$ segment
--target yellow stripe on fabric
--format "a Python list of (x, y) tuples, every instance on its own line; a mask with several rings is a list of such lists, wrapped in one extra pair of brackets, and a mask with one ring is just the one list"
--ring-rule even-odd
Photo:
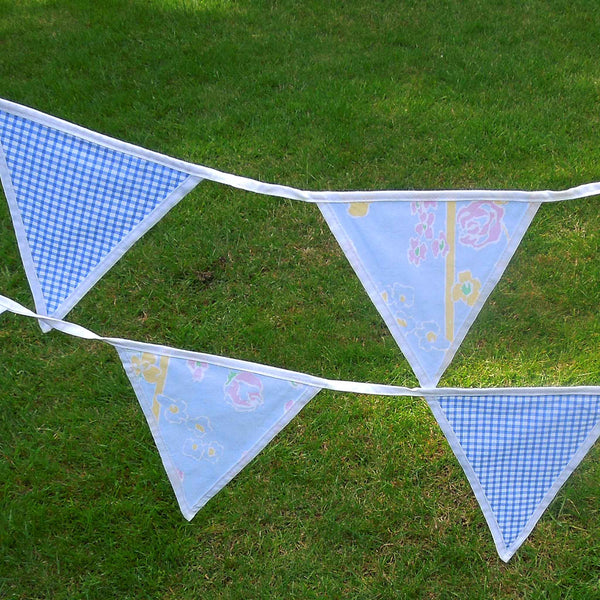
[(159, 364), (160, 374), (156, 384), (153, 401), (152, 411), (157, 421), (158, 421), (160, 413), (160, 405), (157, 398), (163, 393), (166, 382), (167, 372), (168, 372), (169, 356), (161, 356)]
[(455, 279), (456, 243), (456, 202), (446, 202), (447, 216), (447, 224), (446, 233), (448, 248), (448, 252), (446, 256), (445, 300), (445, 334), (448, 341), (452, 342), (454, 338), (454, 302), (452, 296), (452, 290)]

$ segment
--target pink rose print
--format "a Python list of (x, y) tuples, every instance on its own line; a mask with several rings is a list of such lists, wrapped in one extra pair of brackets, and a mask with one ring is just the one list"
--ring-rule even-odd
[(425, 259), (427, 251), (427, 246), (418, 239), (416, 238), (410, 238), (410, 245), (408, 251), (408, 258), (409, 262), (417, 266)]
[(428, 240), (432, 240), (434, 233), (433, 226), (435, 219), (435, 214), (432, 212), (421, 212), (419, 215), (419, 223), (415, 226), (415, 230), (418, 235)]
[(445, 257), (449, 252), (446, 235), (443, 231), (435, 232), (436, 215), (438, 208), (438, 201), (416, 202), (411, 202), (411, 214), (417, 216), (417, 222), (414, 227), (416, 237), (410, 238), (408, 252), (408, 259), (411, 264), (418, 266), (425, 261), (428, 255), (428, 250), (434, 259)]
[(448, 246), (445, 232), (441, 231), (436, 239), (432, 243), (431, 247), (434, 258), (436, 258), (439, 256), (443, 258), (448, 254), (449, 250)]
[(192, 378), (194, 382), (199, 382), (203, 380), (206, 371), (208, 370), (209, 366), (207, 363), (200, 362), (192, 360), (188, 360), (187, 363), (188, 368), (192, 374)]
[(228, 379), (224, 387), (225, 399), (236, 411), (243, 412), (253, 411), (263, 403), (263, 395), (262, 397), (263, 385), (261, 379), (257, 376), (251, 373), (245, 372), (230, 372)]
[(435, 211), (437, 208), (437, 201), (418, 201), (414, 202), (411, 202), (411, 215), (419, 214), (419, 215), (426, 211), (431, 210)]
[(457, 222), (459, 230), (459, 241), (463, 244), (478, 249), (499, 241), (502, 234), (502, 220), (504, 216), (504, 208), (495, 203), (478, 201), (469, 203), (467, 206), (460, 209), (457, 216)]

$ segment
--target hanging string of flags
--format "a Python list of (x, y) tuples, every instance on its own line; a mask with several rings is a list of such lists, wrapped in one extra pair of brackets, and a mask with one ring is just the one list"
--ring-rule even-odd
[(567, 200), (600, 194), (600, 181), (561, 191), (516, 191), (480, 190), (335, 192), (310, 192), (248, 179), (168, 157), (94, 132), (0, 98), (0, 176), (9, 205), (21, 256), (38, 313), (62, 319), (126, 251), (203, 179), (262, 194), (316, 203), (366, 290), (423, 386), (436, 385), (513, 255), (541, 203)]
[(347, 381), (336, 381), (256, 363), (122, 339), (102, 337), (75, 324), (37, 314), (1, 295), (0, 308), (36, 319), (50, 327), (80, 338), (104, 342), (116, 348), (146, 418), (183, 515), (189, 520), (238, 473), (323, 389), (346, 392), (392, 396), (421, 396), (426, 399), (468, 478), (492, 533), (499, 556), (507, 562), (524, 541), (561, 487), (600, 435), (600, 387), (463, 389), (457, 388), (414, 388)]
[[(311, 192), (240, 177), (168, 157), (94, 132), (0, 98), (0, 175), (37, 314), (1, 296), (0, 309), (36, 318), (45, 332), (52, 328), (80, 337), (104, 341), (117, 349), (152, 432), (184, 516), (189, 519), (234, 476), (322, 389), (381, 395), (424, 395), (471, 483), (492, 532), (500, 556), (507, 561), (526, 538), (558, 490), (600, 434), (600, 388), (443, 389), (435, 387), (516, 250), (541, 203), (569, 200), (600, 194), (600, 181), (561, 191), (442, 190), (431, 191)], [(61, 320), (145, 232), (204, 179), (262, 194), (315, 203), (423, 387), (413, 389), (353, 382), (337, 382), (262, 365), (113, 338), (102, 338), (78, 326)], [(198, 397), (211, 399), (199, 404)]]

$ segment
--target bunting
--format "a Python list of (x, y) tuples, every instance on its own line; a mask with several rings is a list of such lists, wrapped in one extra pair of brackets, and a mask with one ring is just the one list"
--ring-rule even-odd
[(425, 398), (465, 472), (489, 526), (500, 557), (507, 562), (522, 544), (554, 497), (600, 435), (600, 387), (467, 389), (463, 388), (414, 388), (348, 381), (331, 380), (266, 365), (128, 340), (102, 337), (78, 325), (34, 313), (6, 297), (0, 296), (0, 308), (45, 322), (47, 326), (77, 337), (105, 342), (116, 348), (150, 428), (183, 515), (189, 519), (259, 453), (321, 389), (354, 393), (393, 396), (421, 396)]
[(429, 404), (469, 480), (492, 533), (498, 553), (504, 561), (508, 561), (532, 531), (535, 525), (558, 491), (598, 438), (600, 434), (600, 394), (578, 394), (576, 390), (559, 394), (546, 389), (533, 395), (521, 395), (518, 388), (504, 394), (487, 393), (474, 396), (442, 396), (429, 398)]
[[(540, 204), (600, 194), (600, 181), (561, 191), (442, 190), (432, 191), (314, 192), (256, 181), (175, 159), (96, 133), (0, 98), (0, 179), (5, 191), (21, 255), (38, 314), (0, 295), (0, 314), (7, 311), (36, 318), (44, 331), (54, 328), (79, 337), (104, 341), (116, 348), (153, 435), (184, 516), (189, 519), (228, 482), (322, 389), (369, 394), (425, 397), (466, 474), (485, 515), (501, 558), (508, 561), (532, 530), (541, 515), (600, 434), (600, 388), (443, 389), (435, 387), (522, 240)], [(315, 203), (417, 376), (421, 389), (367, 383), (335, 381), (264, 365), (115, 338), (103, 338), (79, 326), (60, 320), (137, 240), (203, 179), (258, 193)]]
[(262, 194), (317, 203), (347, 257), (423, 386), (436, 385), (518, 246), (540, 203), (580, 198), (600, 193), (600, 181), (561, 191), (442, 190), (432, 191), (310, 192), (249, 179), (162, 155), (100, 134), (0, 98), (0, 177), (7, 197), (22, 259), (38, 313), (62, 318), (148, 229), (203, 179)]
[(539, 203), (473, 200), (454, 202), (425, 201), (333, 204), (320, 203), (319, 207), (353, 268), (423, 386), (434, 387), (449, 364), (487, 298), (496, 285), (538, 209)]
[(143, 347), (136, 351), (116, 345), (118, 352), (138, 399), (160, 453), (162, 461), (184, 516), (190, 521), (203, 505), (221, 489), (260, 452), (321, 389), (291, 381), (258, 374), (250, 370), (229, 368), (193, 358), (175, 358), (165, 353), (158, 355), (151, 349)]
[(71, 132), (58, 120), (42, 116), (37, 118), (28, 111), (25, 117), (0, 102), (0, 176), (10, 208), (19, 248), (37, 309), (41, 314), (63, 317), (140, 237), (189, 191), (199, 183), (200, 179), (159, 163), (87, 138), (84, 130), (71, 127)]

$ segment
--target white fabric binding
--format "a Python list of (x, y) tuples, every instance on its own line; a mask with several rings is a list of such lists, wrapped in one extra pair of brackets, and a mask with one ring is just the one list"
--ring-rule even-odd
[(567, 394), (596, 395), (600, 394), (600, 386), (550, 387), (492, 388), (411, 388), (392, 385), (328, 379), (308, 374), (262, 364), (221, 356), (124, 339), (100, 336), (76, 324), (37, 314), (5, 296), (0, 295), (0, 308), (21, 315), (37, 319), (52, 328), (69, 335), (85, 339), (101, 341), (118, 348), (122, 348), (144, 352), (149, 352), (172, 357), (199, 361), (220, 366), (249, 371), (258, 374), (334, 391), (360, 394), (405, 397), (474, 396), (478, 396), (482, 394), (531, 396), (553, 394)]
[(412, 190), (390, 191), (306, 191), (283, 185), (267, 183), (231, 174), (174, 158), (115, 139), (41, 112), (0, 98), (0, 109), (18, 115), (110, 148), (162, 164), (200, 178), (207, 179), (236, 188), (260, 194), (308, 202), (333, 202), (337, 203), (393, 201), (456, 201), (465, 200), (535, 202), (555, 202), (576, 199), (600, 194), (600, 182), (586, 184), (560, 191), (546, 190), (537, 191), (507, 190)]

